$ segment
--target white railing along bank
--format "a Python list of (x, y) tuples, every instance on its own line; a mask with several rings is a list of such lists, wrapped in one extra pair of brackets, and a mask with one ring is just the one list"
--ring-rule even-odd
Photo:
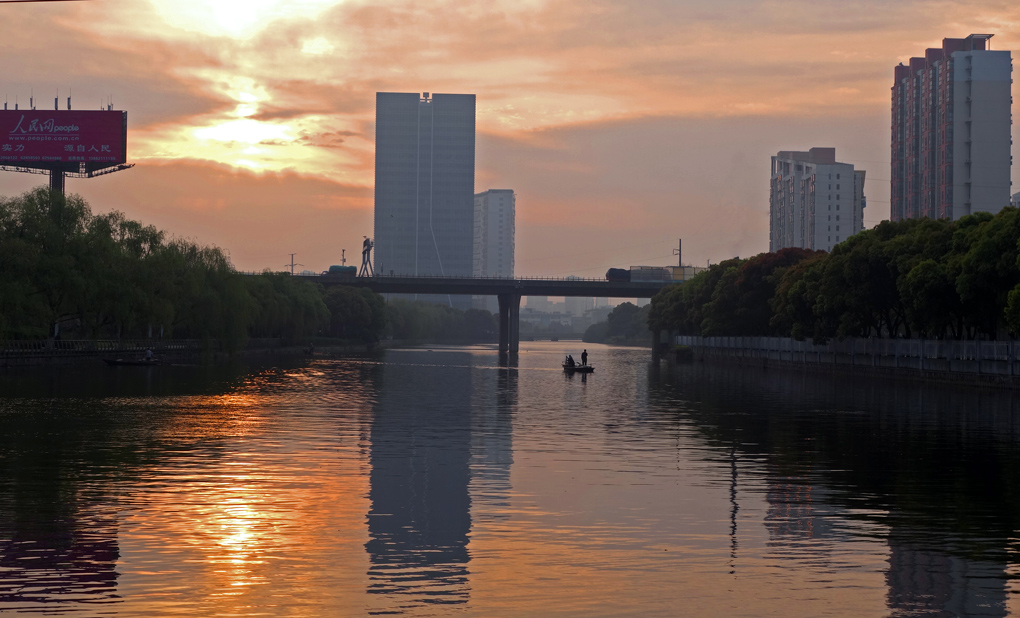
[(677, 345), (692, 347), (697, 356), (711, 355), (738, 358), (767, 360), (811, 364), (826, 364), (914, 369), (921, 371), (938, 371), (1013, 376), (1020, 375), (1020, 364), (1016, 361), (1020, 350), (1020, 341), (976, 341), (897, 339), (849, 339), (822, 344), (779, 337), (702, 337), (681, 335), (676, 338)]

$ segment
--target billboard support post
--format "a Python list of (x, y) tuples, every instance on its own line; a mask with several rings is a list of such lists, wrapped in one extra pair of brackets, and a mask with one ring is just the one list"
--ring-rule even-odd
[(50, 182), (49, 184), (51, 192), (57, 192), (61, 195), (64, 195), (65, 191), (65, 179), (64, 172), (60, 170), (50, 170), (49, 174), (50, 178)]

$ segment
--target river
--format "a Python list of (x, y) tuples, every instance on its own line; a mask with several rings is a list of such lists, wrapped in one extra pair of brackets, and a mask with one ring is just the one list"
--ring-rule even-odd
[(0, 612), (58, 615), (161, 616), (1005, 616), (1015, 611), (1020, 490), (1020, 415), (1016, 394), (996, 391), (719, 365), (653, 366), (647, 349), (588, 346), (595, 374), (566, 376), (558, 365), (566, 351), (579, 358), (579, 343), (523, 342), (518, 360), (502, 362), (491, 347), (392, 349), (368, 355), (213, 367), (104, 367), (0, 372)]

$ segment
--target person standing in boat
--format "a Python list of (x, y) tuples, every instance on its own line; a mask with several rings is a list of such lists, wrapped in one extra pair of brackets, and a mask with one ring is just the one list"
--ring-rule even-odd
[(581, 362), (582, 366), (587, 366), (587, 361), (588, 355), (586, 349), (584, 349), (581, 355)]

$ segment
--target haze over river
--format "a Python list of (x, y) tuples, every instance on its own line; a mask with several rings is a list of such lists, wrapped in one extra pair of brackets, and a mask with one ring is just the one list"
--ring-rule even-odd
[(0, 374), (0, 612), (93, 616), (447, 616), (1005, 616), (1015, 611), (1020, 511), (1020, 414), (1015, 393), (717, 365), (653, 366), (648, 350), (588, 345), (595, 374), (566, 376), (559, 365), (566, 351), (579, 358), (581, 343), (524, 343), (517, 364), (501, 363), (492, 347), (401, 349), (354, 357), (301, 359), (233, 367), (135, 367), (13, 371)]

